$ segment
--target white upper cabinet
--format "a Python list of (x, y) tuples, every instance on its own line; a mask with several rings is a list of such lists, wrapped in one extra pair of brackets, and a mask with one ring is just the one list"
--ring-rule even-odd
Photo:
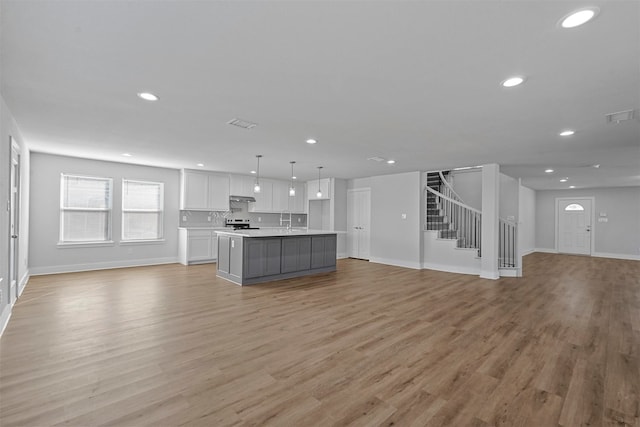
[[(330, 189), (330, 178), (325, 178), (320, 180), (312, 180), (307, 182), (307, 196), (308, 200), (323, 200), (331, 198)], [(323, 196), (317, 197), (318, 190), (319, 188)]]
[(284, 181), (273, 181), (273, 203), (272, 210), (275, 212), (289, 212), (289, 183)]
[(241, 196), (250, 197), (255, 195), (253, 191), (255, 182), (255, 177), (243, 175), (239, 175), (232, 174), (230, 177), (230, 195), (237, 196)]
[(260, 179), (259, 183), (261, 190), (259, 193), (253, 193), (252, 195), (256, 200), (256, 202), (249, 202), (249, 212), (273, 212), (273, 182), (270, 180)]
[(295, 196), (289, 196), (289, 210), (293, 213), (306, 213), (307, 200), (306, 195), (306, 185), (301, 182), (295, 182), (293, 187), (297, 190)]
[(229, 210), (229, 186), (230, 184), (228, 175), (201, 171), (183, 170), (181, 176), (181, 197), (180, 210), (187, 210), (225, 211)]

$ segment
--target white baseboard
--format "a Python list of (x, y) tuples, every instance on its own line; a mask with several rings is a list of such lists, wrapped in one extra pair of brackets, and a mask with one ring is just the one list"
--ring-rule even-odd
[[(594, 252), (590, 255), (593, 257), (611, 258), (615, 259), (632, 260), (640, 260), (640, 255), (629, 254), (607, 253), (598, 252)], [(534, 252), (551, 253), (559, 253), (556, 249), (542, 248), (536, 248)]]
[(532, 251), (534, 252), (549, 253), (557, 253), (559, 252), (555, 249), (551, 248), (536, 248)]
[(595, 252), (591, 254), (594, 257), (610, 258), (628, 260), (640, 260), (640, 255), (625, 254), (609, 253), (605, 253)]
[(525, 256), (530, 254), (536, 252), (536, 250), (534, 247), (533, 249), (529, 249), (522, 252), (521, 256)]
[(422, 266), (425, 269), (447, 272), (461, 274), (480, 275), (480, 270), (476, 268), (460, 266), (447, 265), (424, 262)]
[(62, 265), (39, 267), (31, 267), (31, 275), (35, 276), (39, 275), (65, 273), (86, 271), (108, 269), (145, 266), (175, 263), (178, 263), (178, 257), (168, 257), (164, 258), (158, 258), (146, 259), (113, 261), (92, 263), (82, 264)]
[(499, 272), (489, 271), (482, 271), (481, 270), (480, 277), (485, 279), (496, 280), (500, 278)]
[(387, 259), (388, 258), (369, 257), (369, 262), (389, 265), (408, 268), (415, 269), (421, 269), (421, 265), (417, 262), (412, 262), (403, 260)]
[(4, 309), (0, 315), (0, 335), (1, 337), (6, 328), (9, 322), (9, 320), (11, 316), (12, 310), (12, 306), (10, 305), (4, 305)]
[(18, 286), (18, 297), (20, 296), (26, 287), (26, 285), (28, 282), (30, 277), (30, 273), (28, 269), (20, 280)]
[(345, 253), (338, 253), (337, 255), (337, 259), (343, 259), (348, 258), (348, 255)]
[(500, 277), (523, 277), (519, 268), (512, 268), (510, 269), (499, 269), (499, 273)]

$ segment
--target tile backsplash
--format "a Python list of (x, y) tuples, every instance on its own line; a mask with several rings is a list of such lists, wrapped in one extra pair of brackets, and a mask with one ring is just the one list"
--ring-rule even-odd
[(180, 210), (180, 227), (223, 227), (225, 224), (225, 218), (229, 216), (229, 212), (224, 212), (214, 211), (210, 212), (202, 211), (198, 211)]
[[(182, 210), (180, 213), (180, 227), (225, 227), (225, 219), (249, 219), (253, 227), (274, 227), (287, 226), (287, 221), (281, 223), (281, 214), (279, 213), (260, 213), (248, 212), (245, 210), (237, 210), (233, 212), (228, 212), (214, 211), (210, 212), (202, 211), (194, 211)], [(291, 214), (292, 227), (307, 227), (307, 214)], [(285, 221), (289, 219), (289, 214), (283, 214), (282, 217)]]

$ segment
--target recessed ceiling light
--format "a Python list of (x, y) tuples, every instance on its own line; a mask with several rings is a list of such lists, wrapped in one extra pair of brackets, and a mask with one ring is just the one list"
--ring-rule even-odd
[(252, 174), (256, 174), (256, 172), (257, 171), (253, 170), (249, 172)]
[(566, 130), (559, 133), (560, 136), (570, 136), (575, 134), (575, 131), (571, 130)]
[(560, 182), (567, 182), (568, 180), (569, 179), (565, 177), (565, 178), (560, 179)]
[(298, 178), (296, 176), (292, 176), (292, 179), (295, 180)]
[(596, 16), (600, 9), (596, 7), (591, 7), (575, 11), (561, 19), (560, 23), (561, 27), (566, 28), (573, 28), (582, 25), (591, 20)]
[(524, 81), (524, 77), (516, 76), (508, 78), (501, 83), (503, 87), (514, 87), (519, 85), (523, 83)]
[(592, 167), (595, 168), (600, 168), (600, 164), (593, 164)]
[(151, 93), (147, 92), (142, 92), (137, 94), (139, 98), (149, 101), (155, 101), (159, 100), (159, 97)]
[(306, 143), (311, 144), (316, 144), (317, 142), (317, 140), (313, 139), (308, 139), (307, 138)]
[(548, 168), (550, 169), (546, 169), (545, 172), (546, 173), (553, 173), (554, 171), (554, 169)]
[(568, 187), (571, 189), (574, 189), (575, 187), (576, 186), (572, 185)]
[(204, 167), (204, 164), (202, 163), (198, 163), (197, 166), (200, 167)]
[(122, 156), (128, 157), (132, 157), (132, 154), (128, 153), (122, 153)]
[(390, 164), (395, 164), (395, 160), (387, 160), (387, 163)]

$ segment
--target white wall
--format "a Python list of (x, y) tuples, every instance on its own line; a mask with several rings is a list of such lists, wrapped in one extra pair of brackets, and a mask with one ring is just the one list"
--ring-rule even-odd
[(29, 153), (16, 122), (2, 97), (0, 97), (0, 206), (6, 206), (10, 197), (10, 186), (11, 136), (20, 147), (20, 187), (21, 191), (20, 198), (19, 236), (18, 243), (18, 289), (10, 290), (9, 269), (9, 247), (10, 243), (9, 226), (9, 212), (5, 209), (0, 209), (0, 266), (0, 292), (2, 296), (0, 300), (0, 334), (7, 322), (10, 315), (13, 301), (10, 300), (9, 295), (15, 302), (15, 294), (26, 285), (29, 277), (28, 263), (29, 249)]
[[(422, 238), (421, 225), (421, 172), (412, 172), (407, 173), (370, 177), (371, 195), (371, 238), (370, 261), (413, 268), (421, 268), (421, 242)], [(351, 187), (361, 189), (360, 182), (352, 182)], [(406, 219), (402, 219), (402, 214), (406, 214)]]
[(337, 256), (344, 259), (347, 255), (347, 238), (346, 234), (347, 226), (347, 190), (348, 184), (346, 180), (337, 178), (332, 180), (333, 185), (331, 202), (333, 206), (334, 215), (333, 218), (333, 224), (331, 224), (331, 229), (335, 231), (340, 231), (344, 232), (337, 235)]
[(500, 181), (499, 210), (499, 216), (500, 218), (512, 221), (517, 222), (519, 217), (518, 213), (519, 205), (519, 181), (504, 174), (500, 173), (499, 177)]
[[(60, 156), (38, 153), (31, 153), (31, 187), (30, 248), (30, 269), (32, 274), (38, 274), (163, 263), (177, 262), (179, 213), (179, 174), (178, 170)], [(115, 242), (112, 246), (89, 247), (58, 247), (59, 235), (60, 173), (75, 174), (113, 178), (113, 202), (112, 235)], [(156, 243), (121, 244), (121, 187), (123, 178), (164, 182), (164, 242)]]
[(476, 169), (457, 171), (452, 171), (452, 186), (456, 192), (464, 202), (467, 205), (479, 210), (482, 210), (482, 171), (481, 167)]
[(350, 189), (370, 188), (371, 186), (371, 180), (370, 176), (365, 178), (359, 178), (351, 179), (347, 181), (347, 188)]
[(524, 186), (519, 185), (518, 228), (518, 244), (520, 251), (520, 255), (525, 255), (534, 251), (536, 246), (535, 238), (536, 224), (536, 191)]
[[(578, 189), (557, 191), (547, 190), (536, 191), (536, 249), (541, 250), (556, 251), (555, 236), (555, 198), (570, 197), (595, 197), (595, 205), (594, 209), (596, 221), (592, 226), (592, 231), (595, 235), (595, 246), (593, 250), (593, 255), (600, 256), (613, 256), (636, 259), (640, 259), (640, 187), (619, 187), (613, 188)], [(598, 222), (599, 213), (606, 213), (608, 219), (607, 223)]]

